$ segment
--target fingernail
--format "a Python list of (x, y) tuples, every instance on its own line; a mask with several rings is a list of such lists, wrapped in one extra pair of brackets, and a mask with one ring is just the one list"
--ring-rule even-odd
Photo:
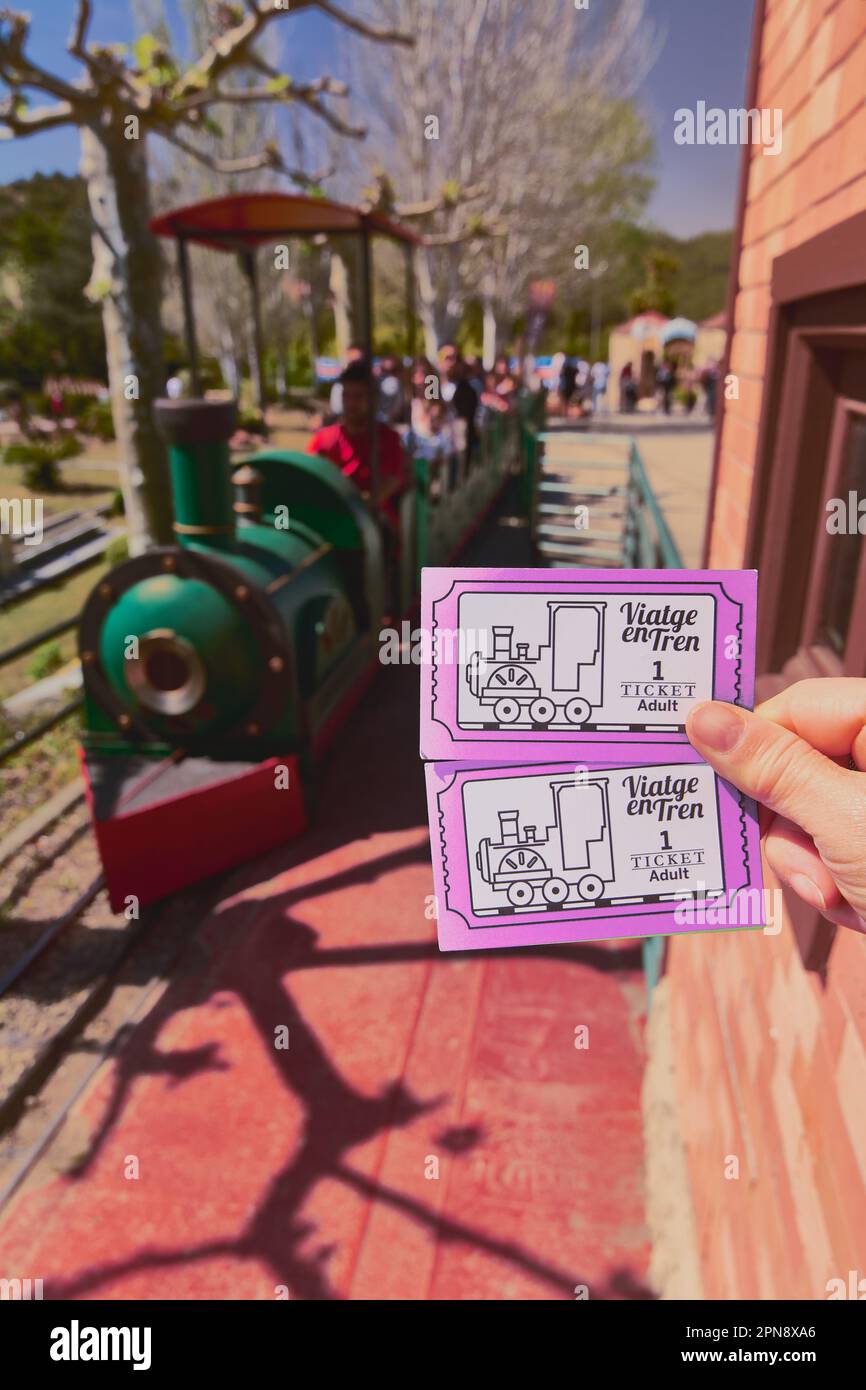
[(745, 722), (739, 712), (727, 704), (714, 702), (708, 702), (697, 706), (689, 713), (687, 724), (687, 733), (714, 751), (724, 753), (732, 751), (745, 730)]
[(822, 912), (826, 910), (826, 901), (823, 894), (816, 883), (803, 874), (795, 874), (790, 877), (789, 883), (791, 888), (796, 892), (798, 896), (810, 905)]

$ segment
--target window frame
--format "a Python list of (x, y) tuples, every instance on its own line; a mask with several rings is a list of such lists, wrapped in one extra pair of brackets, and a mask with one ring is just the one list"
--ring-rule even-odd
[[(819, 674), (866, 677), (866, 535), (862, 531), (863, 539), (854, 588), (854, 598), (842, 657), (817, 641), (825, 596), (833, 560), (833, 536), (827, 529), (826, 507), (818, 518), (812, 565), (813, 583), (808, 590), (801, 631), (801, 645), (812, 654)], [(824, 490), (827, 498), (843, 497), (842, 478), (849, 427), (852, 418), (859, 418), (866, 422), (866, 401), (839, 395), (836, 401), (824, 478)], [(858, 500), (866, 500), (866, 484), (858, 495)]]
[[(858, 214), (777, 258), (773, 265), (765, 374), (744, 563), (759, 570), (758, 698), (763, 699), (801, 678), (839, 674), (866, 676), (866, 545), (861, 559), (844, 658), (804, 640), (804, 634), (814, 635), (831, 556), (825, 503), (843, 467), (846, 426), (852, 409), (866, 414), (866, 390), (856, 397), (841, 388), (856, 354), (859, 393), (861, 353), (866, 382), (866, 213)], [(795, 896), (786, 894), (786, 905), (805, 968), (825, 974), (836, 928)]]

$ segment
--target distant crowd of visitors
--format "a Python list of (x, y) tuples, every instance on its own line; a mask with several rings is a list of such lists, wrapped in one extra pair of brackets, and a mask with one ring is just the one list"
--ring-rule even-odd
[[(703, 391), (705, 413), (712, 419), (715, 415), (720, 368), (717, 361), (711, 360), (701, 370), (688, 363), (665, 357), (654, 371), (648, 387), (646, 380), (639, 381), (629, 361), (620, 370), (618, 381), (618, 410), (626, 414), (636, 411), (639, 396), (653, 394), (657, 409), (668, 416), (672, 413), (674, 398), (679, 399), (685, 414), (691, 414), (698, 403), (699, 391)], [(611, 370), (607, 361), (597, 360), (592, 363), (579, 357), (573, 358), (560, 351), (552, 360), (551, 383), (562, 415), (604, 414), (608, 409), (608, 392)]]
[[(704, 412), (711, 420), (715, 417), (719, 382), (721, 373), (719, 363), (712, 358), (701, 370), (688, 362), (678, 363), (674, 358), (664, 358), (656, 370), (654, 380), (656, 408), (666, 415), (671, 415), (675, 393), (679, 393), (684, 413), (690, 415), (697, 405), (699, 389), (704, 392)], [(626, 414), (636, 411), (639, 394), (639, 385), (631, 363), (627, 362), (621, 370), (619, 377), (619, 409)]]
[(568, 414), (574, 404), (582, 409), (591, 407), (594, 415), (604, 410), (604, 399), (607, 391), (610, 369), (607, 362), (600, 359), (591, 364), (583, 358), (572, 358), (561, 352), (553, 356), (552, 365), (557, 383), (557, 391), (564, 414)]

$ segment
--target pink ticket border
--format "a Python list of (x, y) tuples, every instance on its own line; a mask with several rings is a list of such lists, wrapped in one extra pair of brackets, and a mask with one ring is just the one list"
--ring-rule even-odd
[[(711, 594), (717, 602), (713, 659), (713, 697), (752, 708), (754, 702), (757, 571), (739, 570), (477, 569), (425, 568), (422, 572), (421, 624), (435, 652), (438, 632), (457, 632), (459, 597), (470, 592), (583, 593), (600, 590), (639, 590), (649, 596)], [(672, 732), (522, 730), (459, 731), (457, 720), (458, 685), (461, 668), (454, 664), (440, 666), (427, 659), (421, 664), (421, 757), (426, 761), (459, 761), (477, 759), (520, 762), (527, 758), (647, 759), (664, 757), (681, 762), (701, 762), (684, 733)], [(724, 654), (725, 638), (736, 631), (739, 641), (739, 657), (732, 659)]]
[[(677, 901), (599, 906), (589, 903), (585, 909), (568, 908), (511, 916), (506, 921), (476, 915), (471, 908), (469, 868), (463, 819), (462, 790), (466, 782), (538, 774), (558, 775), (573, 771), (574, 763), (549, 762), (526, 764), (429, 764), (425, 767), (439, 946), (442, 951), (474, 950), (738, 929), (759, 929), (764, 925), (763, 916), (756, 922), (756, 901), (764, 907), (759, 828), (755, 803), (719, 777), (716, 782), (725, 891), (724, 902), (734, 919), (733, 923), (690, 924), (676, 921)], [(648, 764), (620, 758), (587, 764), (589, 773)], [(707, 897), (705, 906), (722, 907), (722, 897)], [(736, 907), (736, 899), (746, 891), (750, 898)]]

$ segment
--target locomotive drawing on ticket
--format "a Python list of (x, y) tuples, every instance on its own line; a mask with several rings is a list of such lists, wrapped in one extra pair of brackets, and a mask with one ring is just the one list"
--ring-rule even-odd
[[(429, 765), (428, 794), (440, 937), (442, 949), (649, 934), (689, 928), (682, 907), (698, 903), (705, 918), (708, 903), (721, 912), (742, 890), (761, 890), (754, 808), (704, 764), (680, 763), (630, 766), (507, 765), (503, 767)], [(758, 925), (763, 903), (749, 904), (748, 920), (733, 925)]]
[(504, 756), (519, 756), (532, 744), (559, 749), (579, 742), (608, 756), (614, 747), (631, 744), (648, 748), (685, 745), (685, 719), (690, 708), (702, 699), (719, 698), (746, 705), (752, 703), (755, 581), (754, 572), (612, 571), (423, 571), (422, 625), (430, 632), (430, 659), (422, 671), (422, 757), (473, 757), (495, 749)]

